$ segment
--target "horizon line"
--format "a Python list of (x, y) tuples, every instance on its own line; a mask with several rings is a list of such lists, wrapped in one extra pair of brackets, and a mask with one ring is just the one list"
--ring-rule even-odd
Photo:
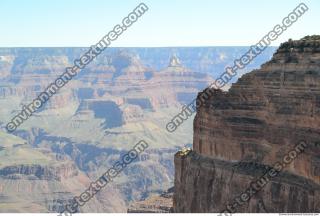
[[(221, 47), (249, 47), (254, 45), (210, 45), (208, 46), (116, 46), (108, 47), (105, 49), (112, 48), (198, 48)], [(6, 49), (25, 48), (89, 48), (92, 46), (16, 46), (18, 47), (12, 46), (7, 46), (9, 47), (4, 46), (0, 46), (0, 49)], [(270, 47), (278, 47), (281, 45), (274, 45), (272, 46), (267, 46)]]

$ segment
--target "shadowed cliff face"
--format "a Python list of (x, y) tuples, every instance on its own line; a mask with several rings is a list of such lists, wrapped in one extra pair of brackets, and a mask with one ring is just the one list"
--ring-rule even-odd
[[(277, 162), (282, 160), (286, 153), (294, 149), (301, 140), (308, 144), (304, 152), (288, 165), (283, 172), (287, 173), (274, 179), (252, 199), (235, 212), (317, 212), (320, 208), (320, 195), (319, 191), (320, 183), (320, 128), (320, 102), (320, 37), (307, 37), (297, 41), (289, 41), (281, 45), (270, 61), (262, 65), (261, 68), (245, 75), (232, 85), (228, 92), (217, 91), (198, 109), (194, 122), (194, 154), (202, 158), (194, 161), (191, 156), (183, 157), (176, 155), (175, 196), (175, 212), (218, 212), (224, 210), (227, 204), (249, 186), (251, 181), (255, 178), (259, 168), (255, 168), (253, 172), (242, 173), (238, 170), (230, 169), (234, 163), (252, 163), (261, 166), (272, 166)], [(305, 183), (297, 183), (298, 178)], [(306, 189), (306, 184), (310, 186)]]
[(90, 109), (92, 109), (96, 118), (101, 118), (105, 119), (104, 126), (104, 128), (120, 127), (121, 126), (123, 122), (122, 117), (122, 112), (117, 105), (117, 104), (111, 101), (100, 101), (93, 103), (90, 105)]
[[(186, 157), (181, 156), (177, 154), (175, 157), (175, 191), (173, 204), (174, 208), (174, 212), (188, 212), (197, 213), (220, 212), (226, 209), (228, 205), (232, 205), (235, 198), (239, 198), (242, 193), (248, 188), (253, 180), (257, 179), (265, 173), (267, 169), (264, 165), (253, 163), (248, 163), (248, 165), (241, 167), (237, 166), (239, 162), (233, 162), (220, 160), (203, 156), (195, 152), (193, 152)], [(281, 172), (278, 176), (272, 179), (261, 191), (257, 193), (246, 203), (242, 205), (238, 205), (235, 212), (248, 213), (268, 213), (291, 212), (319, 212), (320, 208), (320, 186), (312, 181), (308, 180), (301, 176), (294, 175), (289, 172)]]

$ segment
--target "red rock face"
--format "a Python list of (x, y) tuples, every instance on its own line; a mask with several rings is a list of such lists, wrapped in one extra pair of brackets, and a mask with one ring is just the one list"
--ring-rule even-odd
[[(217, 91), (198, 109), (194, 122), (194, 154), (202, 155), (212, 161), (212, 167), (203, 168), (201, 164), (195, 164), (187, 159), (176, 156), (176, 180), (177, 193), (175, 203), (177, 212), (199, 211), (204, 212), (210, 211), (217, 212), (224, 209), (228, 201), (242, 192), (235, 188), (245, 189), (255, 177), (255, 173), (240, 174), (236, 171), (227, 171), (233, 163), (242, 162), (272, 167), (276, 162), (282, 162), (286, 154), (292, 150), (303, 140), (308, 147), (283, 170), (289, 176), (284, 176), (273, 183), (282, 185), (281, 181), (286, 181), (287, 187), (283, 186), (284, 194), (278, 193), (276, 197), (282, 205), (278, 205), (271, 200), (272, 186), (268, 186), (258, 194), (265, 205), (264, 211), (257, 207), (258, 203), (254, 204), (255, 199), (250, 200), (249, 204), (237, 211), (242, 212), (316, 212), (315, 209), (320, 209), (320, 204), (312, 201), (315, 199), (319, 200), (320, 172), (320, 69), (320, 39), (316, 38), (307, 38), (297, 41), (290, 41), (281, 45), (271, 60), (265, 64), (259, 69), (245, 75), (234, 84), (228, 92)], [(299, 207), (298, 200), (292, 199), (295, 195), (305, 192), (309, 194), (306, 202), (313, 202), (304, 209)], [(313, 194), (305, 191), (304, 184), (297, 186), (294, 180), (301, 178), (313, 185), (310, 190), (318, 191)], [(212, 189), (210, 195), (206, 196), (200, 195), (205, 184)], [(194, 197), (188, 198), (190, 202), (182, 200), (183, 193), (189, 192), (193, 192)], [(215, 160), (225, 161), (228, 165), (216, 166)], [(228, 185), (219, 182), (216, 178), (224, 178)], [(225, 188), (218, 194), (216, 187)], [(187, 178), (189, 183), (183, 183), (183, 178)], [(209, 204), (198, 206), (206, 200)], [(190, 173), (192, 169), (199, 174)], [(220, 197), (225, 203), (217, 201)], [(206, 178), (201, 180), (201, 176)], [(198, 181), (203, 181), (200, 185)], [(193, 187), (190, 183), (194, 183)]]

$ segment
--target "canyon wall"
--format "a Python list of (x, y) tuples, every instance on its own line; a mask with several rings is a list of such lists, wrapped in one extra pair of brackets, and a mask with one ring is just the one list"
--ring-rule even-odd
[(259, 192), (247, 202), (230, 212), (320, 212), (320, 116), (320, 36), (314, 36), (295, 41), (290, 40), (282, 44), (269, 62), (263, 64), (261, 68), (244, 75), (226, 92), (216, 89), (207, 101), (198, 108), (194, 123), (194, 133), (193, 152), (187, 155), (175, 154), (175, 183), (174, 212), (219, 212), (225, 210), (227, 206), (249, 186), (251, 182), (272, 168), (276, 162), (282, 162), (287, 153), (295, 149), (299, 143), (304, 142), (307, 147), (289, 164)]

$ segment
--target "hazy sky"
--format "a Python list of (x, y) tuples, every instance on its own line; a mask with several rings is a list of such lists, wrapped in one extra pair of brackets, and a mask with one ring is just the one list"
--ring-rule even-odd
[[(140, 3), (143, 2), (149, 7), (149, 11), (145, 14), (115, 41), (111, 46), (193, 46), (250, 45), (254, 44), (267, 33), (302, 1), (292, 0), (269, 0), (265, 1), (251, 0), (149, 0), (142, 1), (129, 0), (0, 0), (0, 24), (1, 28), (0, 41), (0, 47), (60, 46), (89, 46), (96, 43)], [(289, 38), (297, 39), (309, 34), (319, 34), (320, 0), (308, 0), (303, 2), (309, 7), (309, 11), (305, 14), (282, 35), (273, 45), (277, 45)]]

